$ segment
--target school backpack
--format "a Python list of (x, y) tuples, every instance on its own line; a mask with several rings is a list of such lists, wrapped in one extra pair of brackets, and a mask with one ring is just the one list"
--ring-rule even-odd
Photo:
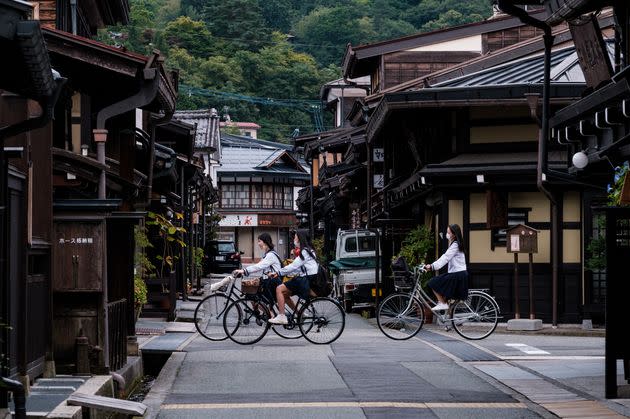
[(318, 265), (318, 270), (316, 276), (312, 279), (310, 283), (310, 287), (315, 294), (319, 297), (326, 297), (331, 294), (333, 289), (333, 285), (331, 280), (327, 269), (322, 265), (317, 257), (311, 252), (307, 249), (309, 253), (316, 261)]

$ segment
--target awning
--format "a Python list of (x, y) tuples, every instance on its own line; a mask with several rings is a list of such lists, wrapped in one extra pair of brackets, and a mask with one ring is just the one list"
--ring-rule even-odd
[[(528, 175), (535, 176), (537, 172), (537, 152), (516, 152), (514, 153), (470, 153), (462, 154), (438, 164), (428, 164), (419, 171), (420, 183), (442, 184), (453, 182), (460, 184), (474, 183), (481, 184), (489, 182), (496, 183), (532, 183)], [(549, 152), (548, 166), (550, 170), (566, 172), (568, 165), (567, 150)]]

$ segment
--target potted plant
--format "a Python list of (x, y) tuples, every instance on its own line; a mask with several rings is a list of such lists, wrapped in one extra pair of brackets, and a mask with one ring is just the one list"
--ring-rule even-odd
[(155, 266), (147, 256), (145, 249), (153, 247), (148, 238), (146, 232), (146, 227), (137, 225), (134, 229), (134, 234), (136, 249), (134, 257), (134, 309), (136, 321), (139, 318), (143, 305), (147, 303), (147, 286), (145, 280), (155, 275)]
[[(175, 262), (179, 259), (178, 253), (180, 249), (186, 247), (186, 243), (181, 239), (181, 235), (187, 231), (182, 227), (177, 226), (172, 222), (170, 218), (164, 215), (150, 212), (148, 214), (149, 221), (146, 224), (157, 228), (158, 236), (162, 239), (161, 248), (162, 254), (158, 254), (154, 257), (159, 262), (158, 276), (161, 278), (174, 271)], [(174, 215), (177, 220), (183, 220), (183, 214), (175, 212)]]
[(148, 258), (154, 267), (153, 271), (144, 273), (142, 277), (146, 280), (148, 287), (148, 301), (162, 309), (168, 310), (168, 318), (173, 318), (176, 299), (176, 288), (175, 269), (181, 249), (186, 246), (181, 236), (186, 230), (182, 227), (175, 225), (172, 219), (183, 220), (183, 214), (169, 211), (169, 216), (151, 212), (147, 214), (146, 229), (149, 245), (145, 247), (151, 248)]
[[(401, 249), (396, 257), (403, 256), (411, 268), (425, 263), (428, 253), (434, 246), (433, 236), (430, 230), (424, 225), (420, 225), (408, 232), (401, 244)], [(434, 275), (430, 272), (425, 272), (420, 276), (421, 285), (425, 290), (429, 279)], [(433, 315), (432, 311), (424, 307), (425, 317), (428, 323), (432, 322)]]

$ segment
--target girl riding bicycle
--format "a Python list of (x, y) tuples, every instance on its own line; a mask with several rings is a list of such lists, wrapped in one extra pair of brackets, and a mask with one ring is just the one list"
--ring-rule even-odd
[(297, 295), (305, 300), (315, 295), (310, 289), (310, 283), (317, 278), (318, 268), (318, 263), (316, 259), (314, 250), (306, 230), (296, 230), (293, 243), (295, 247), (300, 249), (299, 256), (295, 257), (293, 263), (281, 269), (276, 273), (271, 275), (289, 275), (296, 272), (301, 272), (300, 276), (295, 277), (283, 284), (279, 285), (276, 289), (276, 295), (279, 314), (273, 318), (269, 319), (269, 323), (276, 324), (288, 324), (288, 320), (285, 314), (285, 301), (292, 295)]
[(448, 272), (434, 277), (429, 281), (428, 285), (433, 291), (439, 303), (431, 309), (435, 311), (448, 310), (449, 307), (447, 301), (450, 299), (462, 300), (467, 298), (468, 294), (468, 275), (466, 267), (465, 245), (462, 237), (461, 228), (456, 224), (452, 224), (447, 227), (446, 237), (449, 244), (447, 251), (434, 263), (425, 265), (424, 268), (429, 271), (437, 271), (448, 263)]
[[(282, 267), (281, 258), (274, 250), (274, 245), (271, 236), (267, 233), (263, 233), (258, 236), (258, 246), (263, 252), (263, 258), (256, 264), (243, 269), (234, 270), (232, 275), (237, 276), (244, 275), (249, 276), (257, 272), (262, 272), (263, 275), (273, 272), (278, 272)], [(275, 299), (275, 290), (282, 282), (280, 278), (276, 277), (277, 278), (270, 278), (264, 282), (263, 287), (265, 295), (272, 301)]]

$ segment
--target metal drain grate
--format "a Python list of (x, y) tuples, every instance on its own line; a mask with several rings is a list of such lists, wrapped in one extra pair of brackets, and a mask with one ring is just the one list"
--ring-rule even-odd
[(161, 335), (165, 334), (165, 330), (164, 329), (156, 328), (136, 327), (136, 335)]

